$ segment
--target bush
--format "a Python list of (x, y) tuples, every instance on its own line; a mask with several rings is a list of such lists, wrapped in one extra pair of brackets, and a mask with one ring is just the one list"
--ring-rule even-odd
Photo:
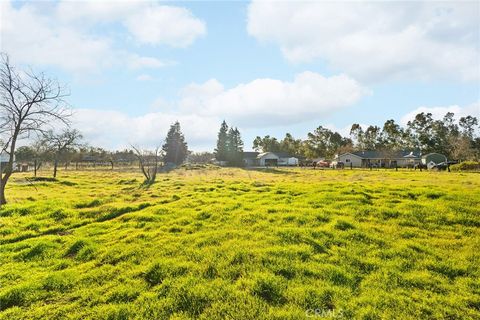
[(470, 161), (465, 161), (451, 166), (450, 165), (450, 169), (453, 171), (480, 171), (480, 162)]

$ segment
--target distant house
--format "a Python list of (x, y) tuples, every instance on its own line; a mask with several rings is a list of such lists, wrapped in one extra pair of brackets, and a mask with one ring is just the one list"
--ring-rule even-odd
[(430, 154), (423, 155), (421, 158), (421, 160), (422, 164), (427, 165), (431, 163), (435, 164), (435, 165), (443, 162), (447, 162), (447, 157), (444, 155), (437, 153), (428, 153)]
[(342, 154), (338, 156), (336, 160), (339, 162), (343, 162), (346, 167), (352, 166), (353, 167), (362, 167), (367, 168), (371, 166), (376, 167), (404, 167), (413, 166), (421, 162), (421, 156), (419, 151), (407, 151), (389, 152), (370, 150), (366, 151), (360, 151)]
[[(3, 172), (5, 168), (9, 161), (10, 156), (9, 154), (5, 152), (1, 152), (0, 155), (0, 164), (1, 172)], [(14, 161), (13, 166), (15, 168), (17, 164), (15, 163), (16, 159), (15, 155), (14, 154), (13, 161)]]
[(294, 166), (298, 165), (299, 159), (290, 155), (286, 153), (278, 152), (266, 152), (262, 153), (254, 152), (244, 152), (243, 155), (244, 162), (246, 166)]

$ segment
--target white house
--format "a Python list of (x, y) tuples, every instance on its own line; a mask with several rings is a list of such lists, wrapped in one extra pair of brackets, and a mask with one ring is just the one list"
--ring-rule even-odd
[(375, 151), (369, 150), (371, 151), (362, 151), (340, 154), (336, 160), (343, 163), (346, 167), (368, 167), (372, 166), (377, 167), (405, 167), (414, 165), (420, 163), (421, 157), (419, 152), (411, 151), (402, 151), (390, 153), (389, 152)]
[(5, 153), (7, 152), (4, 152), (0, 153), (0, 162), (5, 163), (9, 161), (9, 156), (10, 158), (9, 154)]
[(299, 159), (288, 154), (280, 152), (266, 152), (262, 153), (254, 152), (244, 152), (244, 162), (246, 166), (295, 166), (299, 164)]
[[(2, 173), (9, 160), (9, 154), (5, 152), (1, 152), (3, 153), (0, 153), (0, 167)], [(14, 161), (13, 165), (14, 169), (16, 165), (15, 160), (15, 156), (14, 154), (13, 161)]]
[(257, 159), (259, 167), (260, 166), (278, 166), (280, 161), (280, 157), (276, 154), (272, 152), (264, 152), (266, 153), (261, 153), (257, 155)]

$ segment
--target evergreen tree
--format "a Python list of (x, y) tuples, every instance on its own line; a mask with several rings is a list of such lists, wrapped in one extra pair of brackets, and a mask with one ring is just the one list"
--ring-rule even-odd
[(233, 127), (228, 131), (227, 140), (227, 160), (230, 166), (243, 166), (243, 142), (240, 133), (238, 129)]
[(188, 148), (184, 136), (181, 132), (180, 125), (177, 120), (170, 128), (167, 135), (165, 143), (161, 149), (165, 152), (164, 161), (166, 163), (173, 163), (179, 165), (185, 160), (188, 153)]
[(215, 158), (219, 161), (227, 161), (228, 145), (228, 126), (224, 119), (221, 125), (218, 135), (217, 143), (217, 147), (215, 150)]

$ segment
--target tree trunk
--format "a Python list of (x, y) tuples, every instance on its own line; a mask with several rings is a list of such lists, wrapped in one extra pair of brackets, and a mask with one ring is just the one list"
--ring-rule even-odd
[(34, 177), (37, 177), (37, 159), (35, 159), (34, 162)]
[(55, 159), (54, 161), (54, 165), (53, 178), (56, 178), (57, 174), (58, 160), (59, 159)]
[(0, 184), (0, 206), (6, 204), (7, 202), (6, 203), (5, 193), (5, 189), (6, 183), (5, 185), (4, 180), (2, 180)]
[(16, 144), (17, 137), (19, 132), (18, 128), (16, 128), (12, 136), (11, 143), (10, 147), (9, 160), (5, 168), (5, 174), (3, 174), (3, 169), (2, 167), (2, 172), (0, 172), (0, 206), (5, 204), (7, 203), (5, 195), (5, 189), (7, 184), (10, 177), (13, 172), (13, 162)]

